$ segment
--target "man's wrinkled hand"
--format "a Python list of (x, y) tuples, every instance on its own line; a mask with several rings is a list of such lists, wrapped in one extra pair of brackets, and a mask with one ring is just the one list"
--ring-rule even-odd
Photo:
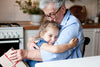
[(15, 50), (11, 52), (10, 53), (8, 57), (12, 60), (16, 61), (14, 62), (19, 61), (25, 59), (27, 55), (28, 51), (23, 49), (17, 49), (19, 50)]
[(39, 49), (39, 48), (36, 44), (36, 42), (29, 42), (28, 45), (28, 49), (31, 50), (37, 50), (35, 48)]
[(35, 48), (39, 49), (39, 48), (36, 44), (38, 41), (35, 40), (35, 37), (30, 37), (28, 41), (28, 42), (27, 46), (29, 50), (35, 50)]

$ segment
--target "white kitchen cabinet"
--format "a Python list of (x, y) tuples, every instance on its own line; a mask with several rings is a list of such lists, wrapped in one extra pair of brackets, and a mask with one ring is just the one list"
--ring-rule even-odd
[(25, 30), (25, 49), (27, 49), (27, 45), (29, 37), (34, 36), (40, 31), (38, 30)]
[(95, 31), (96, 35), (94, 36), (96, 36), (95, 41), (96, 46), (95, 47), (95, 55), (100, 55), (100, 29), (96, 29)]
[(84, 54), (85, 57), (89, 56), (93, 56), (100, 55), (100, 41), (99, 43), (100, 37), (100, 28), (91, 28), (87, 29), (83, 29), (83, 32), (85, 37), (89, 37), (90, 38), (90, 42), (87, 46), (86, 44), (85, 52), (85, 56)]

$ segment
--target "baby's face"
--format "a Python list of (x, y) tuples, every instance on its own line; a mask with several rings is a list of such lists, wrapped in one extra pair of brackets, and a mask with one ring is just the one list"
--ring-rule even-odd
[(52, 28), (48, 28), (47, 30), (42, 37), (44, 40), (48, 42), (48, 44), (54, 44), (57, 39), (59, 33), (59, 29), (58, 29), (54, 27)]

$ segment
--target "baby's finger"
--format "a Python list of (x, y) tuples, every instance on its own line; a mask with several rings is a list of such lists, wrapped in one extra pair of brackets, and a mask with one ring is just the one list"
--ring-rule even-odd
[(78, 38), (74, 38), (74, 41), (78, 41)]
[(72, 41), (76, 40), (74, 39), (74, 38), (70, 40)]
[(78, 40), (77, 36), (75, 39)]

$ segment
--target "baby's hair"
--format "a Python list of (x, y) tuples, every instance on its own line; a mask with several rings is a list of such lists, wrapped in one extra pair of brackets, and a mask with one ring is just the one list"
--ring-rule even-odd
[(54, 27), (59, 29), (60, 31), (60, 25), (56, 24), (58, 23), (54, 21), (49, 21), (47, 20), (43, 22), (40, 27), (39, 31), (42, 32), (46, 32), (47, 27), (52, 27), (53, 28)]
[(60, 25), (56, 23), (58, 22), (53, 21), (50, 21), (46, 20), (47, 21), (44, 21), (41, 25), (39, 29), (39, 33), (35, 36), (36, 39), (40, 38), (40, 32), (45, 33), (47, 31), (47, 27), (50, 28), (48, 27), (52, 28), (50, 27), (54, 28), (54, 27), (58, 29), (59, 31), (60, 29)]

